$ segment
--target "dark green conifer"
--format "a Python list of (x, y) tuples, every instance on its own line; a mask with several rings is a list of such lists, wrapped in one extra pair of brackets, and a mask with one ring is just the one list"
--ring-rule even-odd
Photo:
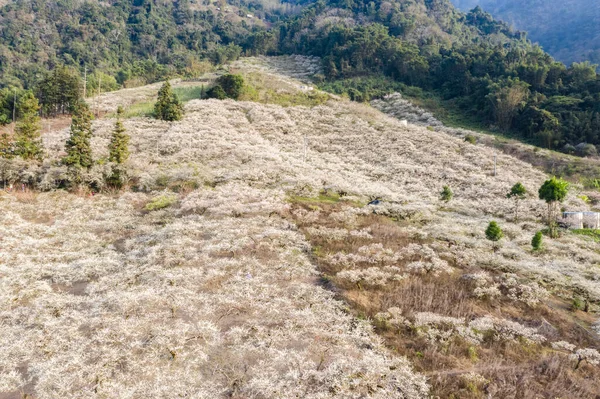
[(111, 139), (109, 146), (109, 161), (115, 163), (112, 168), (111, 174), (107, 180), (108, 184), (118, 188), (122, 187), (126, 175), (126, 171), (122, 164), (126, 161), (129, 156), (128, 146), (130, 138), (125, 132), (126, 132), (121, 120), (124, 112), (122, 107), (119, 106), (117, 112), (117, 121)]
[(41, 159), (43, 153), (43, 149), (40, 131), (41, 130), (39, 112), (40, 107), (38, 101), (32, 92), (26, 92), (19, 101), (19, 107), (20, 117), (17, 122), (15, 128), (14, 147), (15, 145), (15, 154), (24, 159)]
[(117, 120), (109, 145), (109, 161), (115, 163), (120, 164), (124, 163), (127, 159), (129, 155), (128, 145), (130, 138), (126, 133), (125, 135), (126, 130), (123, 125), (121, 119), (124, 113), (123, 108), (119, 106), (117, 112)]
[(531, 244), (533, 249), (535, 250), (539, 250), (542, 248), (543, 240), (543, 236), (541, 231), (539, 231), (533, 236)]
[(156, 118), (166, 121), (177, 121), (182, 119), (183, 115), (183, 106), (177, 96), (173, 91), (169, 82), (167, 80), (163, 85), (159, 91), (157, 101), (154, 107), (154, 111)]
[(503, 233), (501, 229), (495, 221), (491, 221), (488, 226), (485, 232), (487, 238), (491, 241), (496, 242), (500, 240), (503, 236)]
[(67, 156), (63, 159), (63, 163), (68, 166), (89, 169), (93, 164), (91, 144), (90, 141), (92, 137), (92, 115), (87, 104), (81, 100), (74, 108), (72, 118), (71, 131), (70, 136), (66, 143), (66, 148)]

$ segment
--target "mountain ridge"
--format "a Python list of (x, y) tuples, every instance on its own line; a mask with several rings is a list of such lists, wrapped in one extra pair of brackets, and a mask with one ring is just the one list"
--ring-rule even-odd
[(529, 1), (525, 2), (509, 0), (452, 0), (457, 7), (464, 11), (470, 10), (477, 6), (481, 6), (485, 11), (490, 13), (496, 18), (500, 19), (517, 28), (528, 32), (531, 40), (539, 43), (545, 50), (564, 63), (589, 61), (595, 64), (600, 63), (600, 35), (596, 28), (600, 20), (600, 4), (583, 0), (557, 1)]

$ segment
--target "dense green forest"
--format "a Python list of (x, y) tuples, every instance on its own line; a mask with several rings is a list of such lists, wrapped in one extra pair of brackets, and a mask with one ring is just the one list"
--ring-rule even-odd
[(522, 138), (546, 147), (591, 155), (595, 153), (596, 147), (584, 144), (600, 144), (600, 88), (595, 66), (585, 63), (573, 64), (569, 69), (526, 40), (524, 33), (512, 32), (506, 24), (494, 21), (491, 16), (478, 8), (465, 15), (457, 12), (445, 1), (426, 1), (420, 4), (424, 14), (413, 14), (410, 7), (418, 2), (400, 2), (389, 8), (389, 2), (380, 2), (355, 0), (349, 4), (338, 4), (333, 16), (323, 3), (318, 3), (305, 10), (303, 14), (282, 25), (280, 43), (283, 51), (314, 54), (323, 57), (327, 79), (345, 79), (351, 81), (374, 73), (384, 75), (397, 81), (439, 94), (444, 100), (451, 101), (464, 112), (504, 132), (511, 132)]
[(546, 147), (586, 155), (594, 155), (600, 142), (600, 84), (594, 64), (582, 63), (566, 67), (529, 42), (524, 33), (515, 31), (478, 8), (464, 14), (455, 9), (448, 0), (406, 0), (393, 2), (380, 0), (295, 0), (289, 4), (264, 0), (240, 1), (183, 0), (175, 1), (142, 0), (106, 2), (63, 0), (49, 4), (38, 0), (16, 0), (0, 9), (0, 110), (0, 120), (10, 121), (15, 88), (33, 90), (39, 98), (43, 112), (50, 115), (68, 111), (73, 99), (65, 98), (81, 84), (81, 78), (87, 70), (88, 90), (95, 91), (100, 79), (104, 90), (158, 81), (169, 76), (197, 76), (212, 65), (218, 65), (245, 55), (297, 53), (322, 57), (325, 74), (319, 77), (323, 85), (348, 94), (353, 100), (364, 101), (394, 90), (417, 90), (434, 95), (480, 124)]
[(532, 41), (537, 42), (548, 52), (557, 59), (568, 64), (587, 60), (596, 63), (600, 62), (600, 32), (597, 27), (600, 20), (600, 2), (587, 0), (451, 0), (457, 7), (466, 12), (479, 5), (496, 18), (503, 20), (519, 29), (526, 30)]

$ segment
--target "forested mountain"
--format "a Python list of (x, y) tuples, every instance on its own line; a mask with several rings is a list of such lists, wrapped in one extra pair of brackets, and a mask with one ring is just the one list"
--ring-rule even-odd
[[(295, 0), (289, 4), (263, 0), (217, 0), (183, 0), (173, 1), (143, 0), (106, 2), (63, 0), (49, 4), (40, 0), (17, 0), (0, 8), (0, 85), (35, 90), (45, 110), (66, 107), (49, 100), (62, 85), (49, 78), (49, 71), (63, 70), (59, 76), (73, 75), (78, 79), (88, 72), (88, 90), (95, 90), (101, 80), (104, 89), (154, 82), (169, 76), (196, 76), (208, 68), (244, 55), (304, 54), (322, 57), (324, 74), (319, 77), (321, 84), (347, 94), (355, 101), (365, 101), (393, 90), (407, 91), (437, 98), (443, 106), (450, 105), (466, 117), (479, 123), (547, 147), (590, 155), (596, 153), (595, 145), (600, 144), (600, 84), (593, 65), (577, 64), (567, 68), (527, 40), (525, 34), (513, 30), (480, 9), (465, 14), (456, 10), (448, 0), (367, 1), (363, 0)], [(5, 89), (2, 95), (5, 121), (10, 119), (12, 91)]]
[[(23, 85), (29, 88), (36, 83), (39, 74), (58, 65), (65, 65), (82, 71), (85, 66), (91, 71), (98, 69), (110, 73), (121, 84), (132, 78), (140, 78), (146, 81), (155, 81), (169, 74), (192, 72), (201, 58), (215, 63), (222, 63), (238, 57), (242, 49), (236, 44), (242, 44), (252, 31), (265, 25), (261, 19), (248, 17), (255, 7), (224, 6), (222, 12), (215, 6), (208, 6), (187, 0), (169, 1), (151, 1), (145, 0), (101, 2), (97, 1), (62, 0), (51, 2), (36, 0), (16, 0), (0, 9), (0, 74), (4, 85)], [(277, 14), (277, 10), (271, 10), (269, 16)]]
[(531, 0), (527, 1), (515, 0), (452, 0), (455, 5), (464, 11), (468, 11), (479, 5), (487, 12), (519, 29), (528, 31), (532, 41), (540, 43), (543, 48), (557, 59), (568, 64), (587, 60), (596, 63), (600, 62), (600, 32), (598, 28), (600, 21), (600, 3), (596, 1), (582, 0)]

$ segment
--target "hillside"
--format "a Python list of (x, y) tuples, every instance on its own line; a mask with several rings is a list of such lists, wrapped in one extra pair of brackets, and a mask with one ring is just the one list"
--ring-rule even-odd
[(451, 0), (460, 10), (469, 11), (478, 5), (498, 19), (503, 20), (517, 29), (527, 31), (531, 40), (538, 43), (555, 58), (567, 64), (574, 62), (590, 61), (596, 64), (600, 62), (600, 34), (597, 29), (600, 18), (600, 3), (583, 0), (560, 1), (554, 0), (519, 1), (515, 0)]
[(439, 114), (452, 113), (457, 126), (496, 132), (539, 146), (581, 156), (597, 156), (600, 143), (599, 78), (592, 64), (577, 64), (567, 67), (527, 40), (525, 33), (515, 30), (480, 9), (462, 14), (448, 0), (370, 1), (295, 1), (282, 3), (278, 1), (176, 1), (141, 0), (133, 2), (61, 1), (48, 5), (39, 0), (11, 1), (0, 9), (0, 123), (9, 124), (13, 118), (15, 90), (20, 98), (30, 89), (40, 101), (45, 115), (67, 112), (76, 97), (149, 84), (174, 77), (194, 79), (242, 56), (299, 54), (321, 58), (322, 72), (314, 77), (321, 88), (345, 95), (357, 102), (365, 102), (398, 91), (423, 99)]
[[(537, 189), (548, 176), (512, 157), (498, 153), (495, 177), (493, 149), (389, 117), (369, 106), (310, 90), (298, 79), (319, 71), (313, 58), (244, 59), (228, 68), (243, 74), (256, 92), (255, 101), (190, 100), (183, 121), (172, 123), (136, 116), (123, 123), (131, 137), (130, 190), (70, 193), (61, 190), (0, 192), (0, 348), (0, 397), (71, 398), (87, 397), (208, 398), (425, 398), (429, 394), (444, 397), (564, 397), (595, 398), (600, 388), (600, 345), (594, 328), (600, 297), (600, 256), (595, 239), (564, 231), (559, 239), (546, 238), (543, 251), (531, 251), (532, 234), (541, 229), (547, 205), (537, 199)], [(62, 153), (68, 129), (46, 131), (43, 138), (50, 157), (41, 165), (1, 160), (2, 173), (28, 180), (31, 185), (52, 189), (67, 170), (54, 162)], [(119, 103), (132, 108), (149, 100), (159, 86), (106, 93), (96, 103), (108, 113)], [(109, 115), (94, 122), (93, 158), (103, 158), (114, 121)], [(518, 180), (531, 192), (520, 204), (520, 220), (514, 219), (514, 202), (505, 195)], [(490, 220), (498, 221), (506, 237), (495, 247), (483, 234)], [(575, 186), (563, 206), (570, 210), (587, 209)], [(100, 162), (85, 178), (100, 185), (104, 165)], [(441, 202), (438, 194), (446, 184), (455, 192), (451, 202)]]

